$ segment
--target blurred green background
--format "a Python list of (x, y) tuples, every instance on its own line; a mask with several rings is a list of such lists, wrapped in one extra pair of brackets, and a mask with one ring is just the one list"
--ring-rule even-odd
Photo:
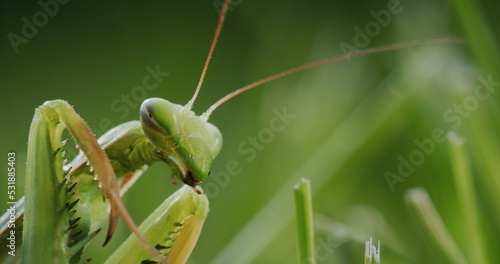
[[(479, 103), (455, 130), (465, 141), (464, 146), (470, 162), (478, 211), (464, 211), (460, 202), (462, 193), (457, 191), (449, 143), (436, 144), (435, 149), (410, 176), (395, 184), (392, 192), (384, 175), (389, 171), (397, 174), (400, 155), (406, 159), (418, 148), (414, 141), (431, 138), (434, 129), (450, 130), (457, 123), (444, 120), (443, 115), (474, 92), (480, 75), (500, 83), (496, 46), (477, 39), (478, 46), (470, 45), (471, 36), (464, 33), (465, 24), (486, 39), (499, 39), (498, 4), (494, 1), (480, 1), (482, 25), (473, 17), (457, 15), (455, 5), (447, 1), (399, 1), (400, 13), (391, 15), (389, 23), (371, 38), (367, 47), (446, 36), (464, 36), (466, 44), (439, 44), (367, 56), (306, 71), (272, 82), (229, 101), (214, 112), (210, 120), (224, 133), (224, 147), (213, 165), (212, 175), (202, 185), (210, 198), (211, 210), (190, 263), (295, 263), (297, 255), (292, 186), (301, 176), (312, 180), (319, 263), (362, 263), (364, 254), (364, 242), (371, 236), (382, 243), (382, 263), (446, 263), (447, 259), (405, 204), (404, 193), (411, 188), (421, 186), (427, 190), (456, 244), (471, 263), (476, 252), (470, 248), (468, 233), (471, 229), (480, 234), (484, 253), (491, 263), (500, 262), (495, 236), (500, 234), (499, 196), (497, 162), (500, 157), (498, 91)], [(2, 1), (0, 9), (0, 77), (2, 125), (0, 131), (1, 153), (7, 161), (7, 151), (17, 152), (18, 192), (22, 190), (28, 132), (34, 109), (46, 100), (66, 99), (100, 136), (109, 127), (137, 118), (141, 97), (161, 97), (180, 104), (186, 104), (196, 87), (217, 21), (217, 13), (213, 1), (122, 1), (118, 4), (98, 1), (72, 1), (59, 7), (59, 11), (15, 52), (8, 38), (9, 31), (21, 36), (24, 16), (32, 22), (35, 13), (43, 9), (34, 1)], [(281, 1), (233, 1), (233, 3), (202, 90), (194, 107), (194, 112), (201, 113), (220, 97), (251, 82), (286, 69), (313, 61), (342, 54), (340, 43), (354, 44), (357, 26), (363, 31), (368, 22), (375, 21), (372, 13), (387, 10), (389, 1)], [(171, 185), (167, 166), (156, 163), (125, 196), (126, 204), (138, 223), (179, 187)], [(295, 116), (282, 131), (272, 134), (253, 159), (237, 149), (239, 145), (269, 130), (275, 112), (284, 110)], [(146, 67), (157, 67), (168, 74), (156, 89), (141, 94), (134, 90), (148, 73)], [(128, 230), (120, 222), (120, 232), (106, 248), (91, 256), (98, 264), (127, 236)], [(215, 179), (232, 159), (241, 166), (241, 172), (222, 184)], [(480, 225), (471, 227), (463, 217), (468, 214), (478, 216)], [(6, 208), (7, 193), (0, 189), (0, 210)], [(113, 106), (126, 107), (129, 113), (114, 110)], [(129, 105), (121, 100), (131, 97)], [(103, 237), (94, 239), (99, 246)], [(7, 162), (0, 162), (3, 172)]]

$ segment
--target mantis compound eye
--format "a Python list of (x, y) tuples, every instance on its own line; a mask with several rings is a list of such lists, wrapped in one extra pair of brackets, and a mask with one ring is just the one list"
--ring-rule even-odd
[(195, 186), (208, 176), (213, 159), (218, 155), (222, 145), (222, 136), (220, 132), (216, 127), (199, 116), (196, 116), (191, 110), (179, 105), (160, 98), (150, 98), (143, 102), (141, 106), (140, 113), (142, 126), (145, 134), (152, 143), (159, 148), (164, 156), (177, 177), (185, 183), (191, 186)]

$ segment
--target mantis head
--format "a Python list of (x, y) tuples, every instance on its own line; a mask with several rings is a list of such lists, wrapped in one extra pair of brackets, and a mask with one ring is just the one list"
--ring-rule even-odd
[(143, 102), (140, 109), (140, 117), (143, 129), (145, 134), (148, 138), (159, 150), (158, 152), (163, 160), (167, 162), (171, 168), (175, 176), (186, 184), (194, 187), (200, 183), (209, 173), (213, 159), (218, 155), (222, 145), (222, 135), (218, 128), (212, 124), (206, 121), (206, 118), (198, 116), (190, 109), (189, 104), (186, 106), (175, 104), (160, 98), (150, 98)]

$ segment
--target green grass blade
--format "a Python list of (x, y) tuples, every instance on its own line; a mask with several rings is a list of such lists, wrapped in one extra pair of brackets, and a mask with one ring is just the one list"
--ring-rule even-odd
[[(498, 81), (500, 78), (500, 55), (498, 49), (499, 45), (493, 34), (490, 26), (482, 9), (480, 1), (466, 0), (453, 0), (456, 14), (466, 40), (471, 55), (477, 64), (483, 71), (486, 78), (488, 75), (491, 80)], [(496, 201), (500, 198), (498, 190), (500, 186), (500, 181), (497, 172), (499, 167), (495, 157), (497, 157), (498, 142), (495, 139), (497, 128), (491, 125), (497, 123), (499, 118), (498, 111), (494, 110), (488, 110), (487, 114), (480, 116), (476, 115), (472, 122), (468, 127), (471, 132), (471, 138), (477, 152), (473, 157), (480, 157), (475, 161), (482, 172), (482, 176), (488, 184), (486, 186), (486, 190), (490, 196), (491, 201)], [(500, 211), (498, 206), (493, 205), (493, 212), (497, 224), (500, 220)], [(500, 98), (498, 93), (494, 93), (493, 96), (497, 100)]]
[[(479, 171), (478, 177), (479, 177), (478, 186), (483, 189), (491, 206), (491, 211), (489, 212), (494, 219), (493, 223), (496, 223), (498, 229), (500, 226), (500, 207), (497, 203), (500, 199), (500, 177), (498, 177), (498, 172), (500, 169), (500, 165), (498, 161), (500, 142), (498, 139), (498, 130), (492, 123), (494, 119), (487, 118), (485, 115), (477, 115), (467, 123), (466, 131), (468, 142), (474, 147), (470, 148), (472, 162)], [(484, 113), (493, 113), (496, 111), (492, 109), (485, 109)]]
[(488, 24), (485, 20), (485, 16), (482, 11), (477, 1), (467, 0), (455, 0), (453, 1), (458, 19), (461, 26), (471, 53), (473, 57), (481, 68), (487, 73), (492, 74), (495, 76), (499, 76), (500, 62), (498, 51), (498, 46), (495, 40)]
[(463, 218), (465, 222), (464, 231), (466, 235), (466, 243), (469, 255), (470, 262), (479, 264), (483, 263), (487, 263), (487, 258), (483, 242), (486, 241), (483, 236), (479, 212), (477, 205), (475, 186), (469, 167), (469, 159), (465, 151), (464, 144), (464, 140), (460, 138), (454, 133), (450, 133), (448, 136), (450, 142), (451, 154), (455, 183), (458, 194), (458, 200), (459, 204), (462, 209)]
[(426, 190), (422, 188), (413, 188), (406, 192), (405, 197), (406, 201), (410, 208), (415, 214), (419, 223), (426, 229), (428, 235), (434, 240), (441, 250), (447, 257), (450, 263), (461, 264), (466, 264), (467, 262), (465, 258), (449, 232), (443, 222), (440, 216), (430, 198)]
[(298, 238), (298, 257), (299, 255), (298, 263), (301, 264), (306, 263), (313, 264), (315, 263), (314, 252), (314, 238), (313, 215), (310, 181), (303, 178), (294, 188), (294, 193), (296, 209), (297, 230)]

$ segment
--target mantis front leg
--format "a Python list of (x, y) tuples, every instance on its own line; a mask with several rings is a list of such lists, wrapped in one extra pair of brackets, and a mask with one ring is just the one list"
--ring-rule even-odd
[(74, 216), (73, 208), (79, 199), (71, 196), (71, 185), (67, 190), (65, 184), (69, 177), (62, 169), (63, 165), (61, 150), (62, 146), (61, 135), (64, 128), (68, 129), (77, 144), (85, 155), (92, 169), (99, 179), (103, 195), (110, 199), (110, 221), (106, 243), (113, 233), (116, 226), (118, 215), (121, 214), (131, 229), (139, 238), (142, 244), (156, 258), (160, 260), (161, 256), (139, 232), (120, 200), (119, 191), (114, 170), (104, 152), (86, 124), (67, 102), (58, 100), (47, 102), (36, 110), (30, 130), (28, 149), (28, 161), (32, 162), (27, 166), (26, 197), (26, 207), (24, 219), (23, 244), (23, 263), (52, 263), (55, 259), (65, 263), (79, 262), (73, 258), (98, 231), (93, 232), (88, 236), (77, 243), (71, 242), (71, 237), (77, 235), (73, 232), (80, 218)]
[[(170, 264), (179, 263), (185, 263), (188, 259), (198, 239), (204, 222), (208, 213), (208, 200), (205, 194), (200, 195), (194, 189), (187, 185), (185, 185), (166, 199), (139, 227), (140, 232), (150, 240), (161, 253), (167, 256), (167, 259)], [(137, 246), (138, 241), (136, 236), (130, 235), (126, 241), (122, 244), (105, 263), (157, 263), (150, 260), (150, 254), (142, 248)]]

